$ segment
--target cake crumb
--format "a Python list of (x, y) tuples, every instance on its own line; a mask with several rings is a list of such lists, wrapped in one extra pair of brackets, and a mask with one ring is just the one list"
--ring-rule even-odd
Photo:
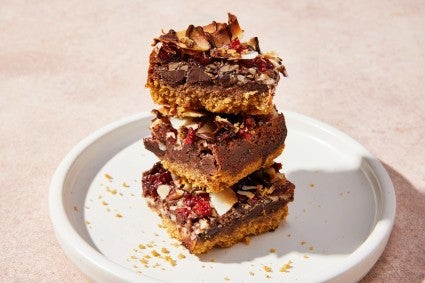
[(105, 172), (104, 176), (108, 181), (112, 181), (113, 179), (113, 177), (106, 173)]
[(118, 218), (122, 218), (123, 216), (121, 214), (117, 213), (115, 216)]
[(276, 251), (276, 249), (274, 248), (272, 248), (270, 249), (269, 250), (270, 253), (275, 253)]
[(156, 250), (152, 250), (151, 253), (154, 257), (159, 257), (160, 255)]
[(162, 253), (168, 254), (169, 252), (164, 246), (161, 250)]
[(152, 257), (149, 255), (145, 255), (144, 258), (149, 259)]
[(103, 200), (102, 203), (102, 205), (106, 205), (105, 206), (109, 204), (107, 202)]
[(313, 245), (312, 247), (311, 245), (309, 248), (310, 251), (313, 251), (314, 249)]
[(287, 234), (287, 237), (290, 238), (291, 236), (291, 234)]
[(224, 277), (225, 282), (226, 281), (227, 281), (231, 280), (227, 277)]
[(140, 244), (138, 245), (139, 249), (145, 249), (146, 247), (142, 244)]
[(133, 255), (129, 258), (133, 259), (137, 259), (138, 258), (134, 255)]
[(187, 257), (183, 254), (181, 252), (178, 256), (179, 259), (183, 259)]
[(88, 224), (92, 224), (87, 220), (85, 220), (85, 224), (90, 225)]
[(301, 241), (300, 243), (301, 245), (305, 245), (306, 243), (306, 241)]
[(112, 189), (108, 187), (107, 186), (106, 191), (114, 195), (117, 194), (117, 190), (116, 189)]
[(292, 262), (290, 259), (288, 262), (281, 267), (279, 271), (282, 272), (289, 272), (289, 268), (290, 270), (293, 266), (292, 267)]
[(215, 259), (213, 258), (209, 261), (211, 262), (215, 262)]
[(304, 253), (303, 258), (305, 258), (305, 259), (309, 258), (309, 256), (305, 254)]
[(312, 183), (311, 182), (309, 186), (311, 187), (309, 188), (314, 188), (316, 186)]
[(170, 263), (171, 266), (175, 266), (176, 265), (176, 261), (169, 256), (168, 255), (164, 257), (165, 260)]
[(123, 182), (122, 186), (126, 188), (129, 187), (131, 187), (125, 182)]
[(263, 268), (265, 272), (272, 272), (272, 268), (266, 265), (263, 265)]
[(250, 271), (249, 270), (249, 275), (254, 276), (256, 274), (254, 272)]
[(265, 275), (267, 279), (270, 279), (272, 277), (268, 274)]
[(78, 212), (78, 209), (75, 205), (73, 208), (74, 211)]

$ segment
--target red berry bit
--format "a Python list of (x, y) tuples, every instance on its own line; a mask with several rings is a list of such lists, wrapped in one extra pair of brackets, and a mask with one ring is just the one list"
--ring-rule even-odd
[(251, 129), (255, 126), (256, 122), (255, 121), (252, 117), (247, 117), (249, 118), (246, 118), (242, 126), (239, 130), (238, 135), (242, 138), (248, 140), (252, 138)]
[(192, 129), (194, 128), (188, 128), (188, 131), (185, 139), (184, 140), (185, 143), (188, 144), (193, 144), (196, 138), (196, 134), (195, 130)]
[(255, 67), (261, 72), (263, 73), (270, 69), (274, 69), (274, 65), (266, 58), (262, 58), (257, 56), (257, 57), (251, 60), (243, 60), (243, 65), (248, 68)]
[(240, 53), (247, 48), (247, 47), (241, 44), (238, 38), (235, 39), (230, 43), (229, 48), (232, 49), (236, 50), (239, 54)]
[(209, 57), (204, 53), (201, 53), (193, 55), (193, 59), (198, 62), (205, 66), (206, 65), (207, 65), (211, 62), (211, 58)]
[(181, 207), (174, 210), (174, 214), (176, 215), (177, 220), (181, 222), (186, 221), (189, 219), (197, 219), (212, 216), (212, 208), (210, 202), (209, 195), (206, 193), (202, 193), (200, 194), (187, 194), (184, 198), (184, 203), (186, 207)]
[(170, 184), (171, 181), (172, 183), (172, 177), (170, 172), (164, 169), (160, 163), (156, 163), (152, 169), (148, 171), (143, 174), (142, 182), (143, 190), (143, 195), (146, 196), (156, 197), (158, 196), (157, 191), (158, 186), (164, 184)]
[(192, 207), (192, 211), (197, 214), (200, 218), (207, 217), (211, 216), (212, 210), (210, 203), (209, 195), (207, 194), (197, 194), (191, 198)]

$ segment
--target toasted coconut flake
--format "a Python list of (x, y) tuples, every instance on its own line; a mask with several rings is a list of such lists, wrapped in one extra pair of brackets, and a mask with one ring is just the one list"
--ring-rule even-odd
[(252, 38), (247, 42), (248, 46), (249, 46), (259, 53), (260, 54), (261, 54), (261, 50), (260, 50), (258, 37), (254, 37)]
[(239, 25), (238, 21), (236, 16), (230, 13), (228, 13), (228, 23), (230, 28), (231, 36), (231, 40), (233, 40), (236, 38), (240, 38), (243, 36), (243, 32)]

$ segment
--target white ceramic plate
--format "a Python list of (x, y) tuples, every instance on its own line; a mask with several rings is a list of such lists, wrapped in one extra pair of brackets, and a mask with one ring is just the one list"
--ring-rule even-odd
[(289, 205), (289, 217), (276, 231), (252, 238), (249, 244), (241, 243), (227, 249), (218, 249), (198, 257), (190, 254), (161, 228), (159, 217), (149, 209), (141, 196), (140, 173), (150, 168), (158, 159), (144, 148), (140, 138), (150, 135), (148, 129), (152, 115), (145, 113), (130, 117), (112, 124), (96, 132), (84, 140), (71, 151), (62, 162), (55, 173), (50, 188), (50, 214), (58, 240), (69, 258), (89, 277), (100, 282), (136, 281), (151, 282), (277, 282), (312, 282), (325, 281), (342, 282), (357, 281), (369, 271), (383, 251), (391, 231), (395, 214), (395, 197), (392, 183), (383, 166), (371, 154), (355, 141), (341, 132), (316, 120), (292, 112), (285, 112), (288, 130), (285, 152), (277, 160), (284, 164), (283, 171), (296, 186), (295, 201)]

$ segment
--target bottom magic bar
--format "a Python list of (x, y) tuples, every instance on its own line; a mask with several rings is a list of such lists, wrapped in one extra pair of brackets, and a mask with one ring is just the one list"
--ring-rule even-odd
[(269, 167), (258, 170), (232, 186), (217, 193), (206, 193), (204, 188), (192, 187), (186, 180), (173, 175), (163, 167), (160, 163), (156, 163), (153, 168), (143, 173), (142, 183), (143, 193), (150, 207), (160, 215), (171, 236), (181, 241), (186, 248), (193, 254), (200, 254), (205, 253), (215, 247), (228, 247), (244, 240), (249, 236), (275, 230), (288, 213), (288, 203), (293, 200), (295, 186), (284, 177), (279, 171), (281, 164), (275, 163)]

